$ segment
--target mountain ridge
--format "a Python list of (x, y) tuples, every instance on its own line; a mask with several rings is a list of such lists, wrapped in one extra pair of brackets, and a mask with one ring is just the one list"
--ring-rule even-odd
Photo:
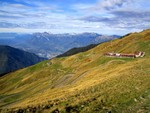
[(82, 47), (77, 47), (79, 48), (76, 47), (69, 50), (64, 53), (57, 56), (56, 57), (56, 58), (69, 56), (82, 52), (88, 51), (88, 50), (93, 48), (97, 46), (99, 44), (90, 44), (90, 45)]
[(47, 59), (43, 58), (41, 58), (32, 53), (27, 52), (14, 48), (11, 47), (6, 45), (4, 46), (0, 45), (0, 62), (1, 60), (0, 67), (1, 67), (0, 71), (0, 75), (3, 75), (12, 71), (14, 71), (18, 69), (33, 65), (34, 64)]

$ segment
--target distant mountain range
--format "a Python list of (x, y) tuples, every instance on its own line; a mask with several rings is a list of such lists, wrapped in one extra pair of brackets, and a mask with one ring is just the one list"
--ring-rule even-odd
[(0, 46), (0, 75), (6, 74), (6, 73), (17, 70), (18, 69), (24, 68), (25, 67), (30, 66), (44, 60), (47, 60), (44, 58), (38, 57), (38, 56), (32, 53), (27, 52), (14, 48), (13, 48), (9, 46)]
[(91, 33), (71, 34), (65, 33), (67, 34), (53, 34), (45, 32), (43, 33), (25, 34), (5, 33), (1, 33), (0, 36), (0, 45), (7, 45), (24, 50), (30, 52), (34, 53), (40, 57), (51, 58), (63, 53), (68, 50), (75, 47), (79, 47), (86, 46), (92, 44), (96, 44), (114, 39), (114, 38), (118, 38), (121, 36), (114, 35), (110, 36), (106, 36), (95, 33)]

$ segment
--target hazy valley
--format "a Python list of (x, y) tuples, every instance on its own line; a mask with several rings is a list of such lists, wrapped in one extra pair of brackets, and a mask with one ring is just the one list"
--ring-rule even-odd
[(111, 36), (99, 35), (101, 34), (93, 33), (85, 33), (63, 34), (54, 34), (45, 32), (43, 33), (24, 34), (6, 33), (1, 33), (0, 36), (0, 45), (7, 45), (27, 51), (35, 54), (41, 57), (50, 58), (54, 57), (67, 51), (68, 50), (73, 48), (74, 47), (79, 47), (86, 46), (90, 44), (96, 44), (104, 42), (117, 38), (121, 37), (116, 35)]

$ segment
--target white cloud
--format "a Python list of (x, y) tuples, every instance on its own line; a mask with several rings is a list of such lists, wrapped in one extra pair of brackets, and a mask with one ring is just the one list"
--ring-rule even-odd
[(130, 3), (132, 0), (103, 0), (99, 2), (98, 5), (94, 6), (93, 9), (98, 10), (109, 10), (107, 11), (115, 9), (120, 8)]
[[(150, 2), (146, 2), (146, 4), (144, 4), (143, 0), (137, 0), (139, 1), (133, 0), (102, 0), (98, 2), (94, 2), (91, 4), (82, 4), (84, 3), (73, 4), (68, 7), (63, 9), (62, 7), (57, 4), (51, 4), (44, 2), (29, 0), (23, 2), (27, 4), (26, 5), (22, 4), (18, 4), (23, 0), (15, 0), (19, 2), (17, 4), (13, 3), (14, 4), (6, 3), (0, 4), (1, 9), (0, 10), (0, 22), (3, 23), (3, 27), (0, 28), (1, 32), (7, 30), (5, 31), (32, 32), (40, 31), (63, 32), (82, 32), (86, 31), (97, 32), (103, 31), (102, 32), (109, 30), (110, 33), (121, 31), (121, 33), (123, 33), (129, 29), (136, 30), (150, 27), (149, 13), (148, 13), (142, 13), (146, 15), (141, 15), (142, 11), (145, 12), (144, 10), (148, 10), (149, 11), (150, 9), (147, 4), (150, 4)], [(12, 26), (13, 29), (9, 29)], [(7, 29), (7, 25), (9, 25), (9, 26)]]

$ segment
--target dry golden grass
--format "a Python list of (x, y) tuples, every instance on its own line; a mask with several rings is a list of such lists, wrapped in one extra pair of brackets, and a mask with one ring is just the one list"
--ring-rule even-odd
[[(87, 112), (91, 113), (98, 112), (129, 112), (146, 112), (150, 110), (149, 106), (150, 100), (150, 61), (150, 29), (140, 33), (135, 33), (121, 39), (117, 39), (112, 41), (101, 44), (94, 48), (88, 51), (71, 56), (62, 58), (57, 58), (47, 61), (42, 62), (33, 66), (23, 69), (17, 71), (6, 75), (0, 78), (0, 106), (3, 111), (1, 112), (9, 112), (5, 109), (14, 110), (9, 108), (16, 108), (16, 110), (20, 109), (27, 110), (28, 106), (36, 107), (40, 112), (49, 112), (56, 111), (57, 109), (61, 112)], [(113, 58), (102, 56), (106, 52), (115, 52), (132, 53), (136, 51), (142, 51), (146, 52), (146, 56), (142, 58)], [(41, 109), (41, 107), (37, 107), (42, 105), (51, 107), (45, 107)], [(47, 63), (51, 61), (51, 64)]]

